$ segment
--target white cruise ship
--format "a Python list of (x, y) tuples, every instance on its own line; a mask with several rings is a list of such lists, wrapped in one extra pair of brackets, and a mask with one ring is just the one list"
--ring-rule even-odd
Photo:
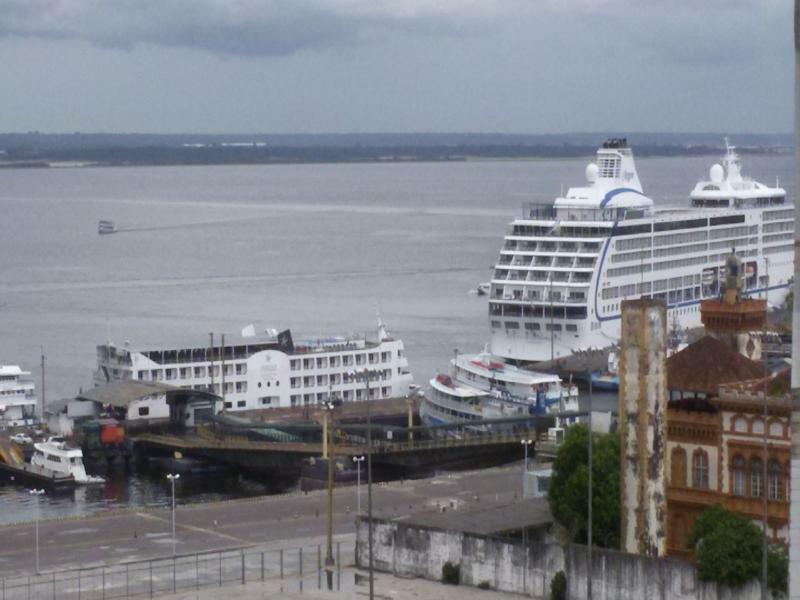
[(526, 205), (522, 218), (512, 221), (492, 277), (489, 304), (492, 354), (513, 362), (537, 362), (572, 354), (578, 350), (606, 347), (617, 342), (620, 335), (621, 300), (643, 297), (662, 298), (667, 304), (670, 322), (682, 328), (700, 326), (699, 301), (718, 295), (726, 257), (733, 247), (745, 266), (747, 292), (754, 295), (766, 295), (772, 305), (784, 301), (793, 271), (794, 208), (783, 189), (764, 185), (742, 176), (740, 160), (726, 139), (726, 153), (720, 164), (712, 165), (708, 178), (696, 184), (687, 206), (659, 208), (642, 190), (631, 150), (624, 139), (610, 139), (597, 151), (597, 160), (586, 167), (587, 185), (572, 188), (549, 205)]
[(10, 426), (20, 426), (33, 425), (36, 420), (37, 399), (34, 383), (30, 372), (22, 370), (18, 365), (0, 365), (0, 424)]
[(199, 344), (191, 346), (153, 350), (138, 350), (127, 347), (119, 348), (110, 343), (97, 346), (97, 368), (94, 379), (96, 385), (122, 380), (161, 382), (192, 389), (211, 391), (223, 397), (225, 409), (233, 411), (318, 404), (327, 400), (331, 393), (344, 401), (365, 400), (365, 386), (351, 374), (365, 368), (377, 372), (370, 386), (370, 400), (407, 396), (413, 381), (404, 352), (403, 342), (390, 336), (383, 324), (379, 323), (377, 340), (369, 341), (365, 338), (332, 338), (294, 344), (289, 330), (260, 337), (249, 327), (248, 336), (226, 336), (224, 347)]

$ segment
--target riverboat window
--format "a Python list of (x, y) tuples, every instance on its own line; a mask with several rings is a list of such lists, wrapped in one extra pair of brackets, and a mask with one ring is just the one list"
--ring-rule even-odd
[(49, 461), (58, 463), (61, 462), (61, 457), (54, 455), (47, 455), (47, 458)]
[(505, 324), (505, 328), (508, 330), (518, 330), (519, 328), (519, 323), (511, 321), (506, 321)]
[(584, 306), (577, 307), (567, 307), (565, 315), (567, 319), (585, 319), (587, 316), (587, 308)]
[(783, 210), (764, 212), (762, 217), (763, 221), (785, 220), (794, 219), (794, 209), (790, 209), (788, 210)]
[(623, 236), (647, 233), (652, 233), (651, 224), (646, 224), (619, 226), (611, 230), (611, 235), (616, 237)]
[(316, 367), (319, 368), (327, 368), (327, 358), (325, 357), (318, 357), (316, 360)]
[(291, 395), (290, 398), (290, 402), (292, 406), (295, 406), (299, 404), (301, 399), (300, 395)]
[(750, 233), (748, 226), (741, 226), (739, 227), (730, 227), (711, 230), (710, 235), (711, 239), (732, 238), (746, 236)]
[(236, 385), (236, 392), (239, 393), (246, 393), (247, 391), (247, 382), (236, 382), (235, 387)]
[(300, 359), (292, 359), (290, 362), (290, 369), (293, 370), (298, 370), (300, 367)]
[(237, 401), (237, 406), (238, 408), (242, 408), (246, 407), (246, 401), (244, 400), (241, 400)]
[(566, 324), (566, 331), (575, 332), (577, 332), (577, 325), (573, 324)]
[(235, 365), (236, 369), (236, 374), (239, 375), (243, 375), (247, 373), (247, 364), (245, 363), (240, 363)]
[(147, 406), (140, 406), (138, 409), (138, 415), (141, 416), (148, 416), (149, 414), (149, 407)]
[(227, 409), (232, 408), (233, 404), (231, 403), (233, 402), (228, 401), (224, 402), (224, 407)]
[(787, 245), (784, 245), (768, 247), (763, 250), (763, 254), (787, 253), (793, 251), (793, 247), (792, 243)]
[(139, 381), (143, 381), (145, 378), (146, 372), (144, 371), (138, 371), (137, 374), (137, 378)]
[(525, 327), (526, 331), (539, 331), (541, 328), (540, 324), (535, 322), (527, 322), (526, 324), (525, 322)]
[(724, 216), (712, 217), (710, 220), (710, 224), (713, 228), (713, 226), (728, 224), (739, 223), (743, 223), (745, 220), (745, 215), (726, 215)]
[(194, 367), (194, 377), (197, 378), (202, 378), (206, 376), (206, 367)]
[(708, 219), (703, 218), (701, 219), (695, 219), (679, 221), (673, 221), (659, 222), (654, 224), (654, 232), (665, 231), (671, 231), (704, 227), (708, 226)]
[(546, 330), (549, 331), (558, 331), (558, 332), (562, 331), (562, 325), (557, 323), (553, 324), (547, 323), (546, 326)]

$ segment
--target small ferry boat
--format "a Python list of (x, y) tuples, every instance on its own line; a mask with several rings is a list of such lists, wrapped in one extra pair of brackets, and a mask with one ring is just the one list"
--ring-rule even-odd
[(105, 234), (111, 234), (117, 232), (117, 228), (114, 222), (109, 220), (100, 220), (98, 224), (98, 233), (102, 235)]
[[(510, 364), (485, 351), (475, 355), (458, 355), (450, 361), (451, 374), (440, 374), (430, 380), (430, 390), (423, 398), (420, 408), (420, 416), (423, 422), (429, 425), (449, 424), (492, 419), (503, 419), (536, 415), (577, 412), (579, 408), (577, 386), (563, 383), (558, 376), (534, 371)], [(562, 423), (569, 424), (577, 421), (577, 416), (561, 419)]]
[(104, 478), (87, 474), (83, 462), (83, 454), (80, 448), (70, 446), (63, 437), (52, 436), (45, 442), (34, 444), (34, 451), (31, 460), (31, 464), (38, 467), (44, 468), (59, 474), (72, 476), (76, 483), (83, 484), (104, 483)]

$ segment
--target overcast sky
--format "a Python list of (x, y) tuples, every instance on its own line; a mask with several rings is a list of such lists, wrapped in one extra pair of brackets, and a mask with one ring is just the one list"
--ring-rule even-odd
[(87, 132), (493, 132), (526, 133), (624, 130), (647, 131), (790, 132), (793, 126), (793, 81), (792, 0), (0, 0), (0, 131)]

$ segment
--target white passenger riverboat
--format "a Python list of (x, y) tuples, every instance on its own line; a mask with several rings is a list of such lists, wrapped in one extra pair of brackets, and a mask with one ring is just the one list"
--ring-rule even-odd
[[(280, 333), (273, 330), (257, 336), (252, 327), (248, 327), (242, 336), (226, 336), (224, 347), (209, 343), (149, 350), (132, 348), (127, 344), (121, 348), (109, 343), (97, 347), (97, 368), (94, 379), (97, 385), (118, 381), (162, 382), (181, 387), (214, 392), (223, 398), (225, 410), (232, 411), (323, 404), (332, 395), (346, 402), (366, 400), (365, 384), (354, 374), (366, 368), (373, 372), (369, 392), (369, 400), (405, 397), (410, 393), (413, 381), (402, 341), (390, 335), (383, 323), (379, 323), (376, 340), (369, 340), (365, 337), (337, 337), (294, 342), (289, 329)], [(142, 418), (169, 417), (168, 405), (164, 401), (156, 408), (148, 407)]]

